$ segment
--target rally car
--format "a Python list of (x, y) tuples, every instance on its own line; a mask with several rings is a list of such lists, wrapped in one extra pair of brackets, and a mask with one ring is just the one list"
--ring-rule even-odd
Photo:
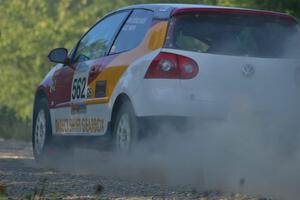
[[(247, 102), (253, 105), (253, 111), (280, 110), (282, 100), (300, 92), (299, 46), (300, 30), (296, 19), (289, 15), (275, 12), (246, 9), (184, 4), (148, 4), (129, 6), (110, 13), (102, 18), (84, 34), (70, 53), (64, 48), (58, 48), (51, 51), (48, 56), (51, 61), (57, 63), (38, 86), (35, 95), (33, 114), (33, 130), (32, 139), (34, 156), (38, 160), (46, 156), (53, 145), (63, 140), (65, 146), (71, 145), (73, 140), (88, 141), (101, 141), (101, 145), (123, 152), (132, 150), (143, 134), (156, 122), (169, 121), (175, 125), (182, 125), (187, 118), (195, 118), (203, 120), (218, 119), (226, 119), (230, 109), (236, 106), (238, 102)], [(297, 95), (289, 99), (290, 104), (298, 103), (300, 99)]]

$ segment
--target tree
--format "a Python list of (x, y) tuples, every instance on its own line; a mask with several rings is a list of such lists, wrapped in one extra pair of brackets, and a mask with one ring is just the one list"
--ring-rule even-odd
[[(47, 59), (47, 55), (50, 50), (56, 47), (64, 47), (71, 49), (76, 43), (82, 34), (102, 16), (112, 10), (130, 4), (143, 3), (147, 3), (147, 0), (136, 0), (132, 1), (126, 0), (53, 0), (49, 1), (43, 0), (28, 0), (24, 1), (16, 0), (0, 0), (0, 75), (0, 83), (1, 87), (0, 94), (0, 107), (6, 107), (19, 118), (28, 120), (31, 118), (31, 114), (34, 90), (37, 85), (53, 64), (49, 63)], [(279, 11), (285, 12), (300, 17), (300, 2), (297, 0), (274, 0), (270, 1), (262, 0), (186, 0), (185, 3), (191, 3), (246, 7)], [(152, 3), (158, 3), (165, 2), (182, 3), (182, 0), (152, 0)]]

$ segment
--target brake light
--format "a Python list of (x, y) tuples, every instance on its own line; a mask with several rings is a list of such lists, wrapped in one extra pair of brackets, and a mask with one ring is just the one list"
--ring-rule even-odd
[(191, 79), (195, 77), (198, 73), (199, 72), (199, 68), (196, 62), (193, 60), (189, 58), (184, 56), (171, 53), (161, 52), (154, 59), (150, 65), (145, 75), (146, 80), (147, 79), (152, 79), (156, 78), (163, 79)]

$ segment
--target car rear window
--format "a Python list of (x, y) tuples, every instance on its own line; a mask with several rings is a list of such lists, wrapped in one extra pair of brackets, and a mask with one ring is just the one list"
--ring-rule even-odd
[(204, 12), (202, 13), (187, 13), (175, 16), (171, 19), (169, 31), (165, 46), (167, 48), (173, 48), (183, 50), (194, 51), (204, 53), (227, 55), (272, 58), (299, 58), (300, 38), (300, 29), (298, 23), (291, 18), (286, 18), (264, 15), (258, 15), (238, 13), (220, 13)]

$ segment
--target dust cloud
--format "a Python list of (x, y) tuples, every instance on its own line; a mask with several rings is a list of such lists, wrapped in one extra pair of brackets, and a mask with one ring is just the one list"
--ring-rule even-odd
[(265, 121), (250, 114), (244, 107), (241, 115), (233, 111), (226, 121), (204, 122), (194, 119), (189, 122), (187, 131), (179, 132), (173, 127), (168, 125), (162, 126), (158, 134), (141, 142), (130, 155), (121, 155), (113, 153), (104, 153), (88, 150), (76, 150), (75, 156), (71, 161), (59, 163), (58, 167), (61, 171), (76, 173), (92, 173), (129, 180), (137, 180), (152, 183), (157, 183), (169, 186), (176, 186), (187, 185), (200, 191), (215, 190), (229, 192), (240, 192), (253, 195), (260, 195), (290, 199), (296, 199), (300, 194), (299, 188), (300, 178), (299, 125), (291, 123), (290, 118), (283, 118)]

